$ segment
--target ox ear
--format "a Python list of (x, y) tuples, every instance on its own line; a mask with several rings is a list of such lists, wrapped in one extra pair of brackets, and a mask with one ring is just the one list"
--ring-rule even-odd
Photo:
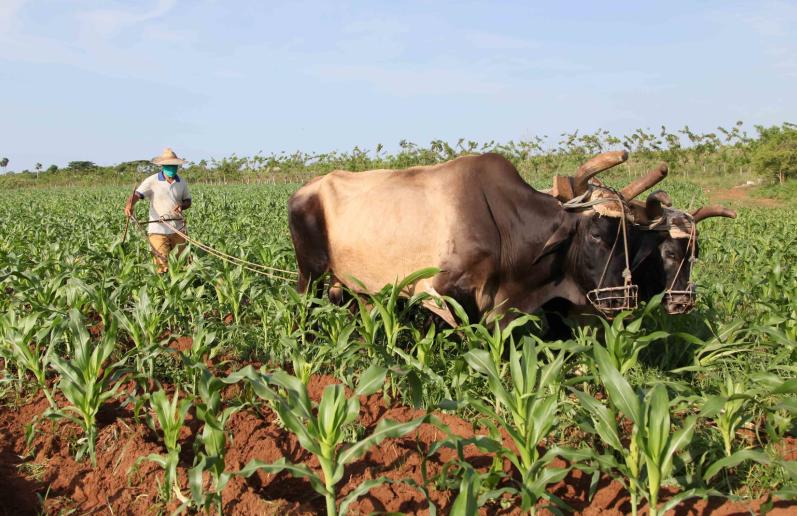
[(545, 243), (542, 249), (533, 262), (536, 263), (545, 256), (556, 250), (571, 239), (576, 227), (575, 223), (568, 219), (564, 219), (558, 226)]

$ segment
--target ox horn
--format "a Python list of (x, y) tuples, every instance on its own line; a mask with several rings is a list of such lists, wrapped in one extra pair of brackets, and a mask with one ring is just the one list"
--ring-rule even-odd
[(590, 178), (599, 173), (626, 161), (628, 158), (628, 152), (624, 150), (622, 151), (612, 151), (603, 153), (591, 159), (579, 167), (575, 178), (573, 191), (576, 196), (580, 195), (586, 192)]
[(665, 178), (668, 173), (668, 168), (667, 164), (662, 162), (658, 167), (650, 171), (644, 176), (637, 179), (621, 190), (621, 193), (624, 199), (631, 200), (649, 188), (650, 188)]
[(663, 206), (669, 207), (673, 205), (670, 197), (664, 190), (657, 190), (649, 195), (646, 200), (645, 208), (646, 216), (651, 220), (657, 219), (663, 215), (664, 211)]
[(736, 211), (717, 205), (709, 206), (702, 207), (696, 210), (691, 214), (695, 223), (697, 223), (707, 218), (714, 217), (723, 217), (735, 219), (737, 215)]

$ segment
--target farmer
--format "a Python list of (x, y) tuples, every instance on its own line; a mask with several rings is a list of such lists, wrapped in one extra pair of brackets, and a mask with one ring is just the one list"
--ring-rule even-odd
[[(166, 148), (161, 155), (151, 159), (152, 163), (161, 167), (161, 171), (146, 178), (128, 199), (125, 208), (125, 214), (129, 219), (134, 213), (134, 206), (140, 199), (147, 199), (150, 203), (148, 227), (148, 238), (159, 273), (168, 271), (168, 254), (177, 247), (178, 256), (185, 246), (185, 239), (175, 232), (174, 228), (186, 233), (186, 226), (181, 212), (191, 207), (191, 197), (186, 183), (177, 173), (178, 169), (185, 161), (177, 156), (171, 148)], [(156, 222), (161, 219), (174, 219), (167, 222)]]

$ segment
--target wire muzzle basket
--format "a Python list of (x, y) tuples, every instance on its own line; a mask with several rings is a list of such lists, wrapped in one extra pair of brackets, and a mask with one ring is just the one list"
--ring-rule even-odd
[(617, 287), (605, 287), (592, 290), (587, 293), (587, 298), (592, 305), (594, 307), (606, 317), (610, 319), (620, 312), (637, 308), (638, 304), (638, 286), (630, 283), (623, 286)]
[(692, 310), (696, 301), (696, 290), (694, 284), (689, 283), (686, 290), (677, 290), (669, 289), (665, 291), (664, 300), (664, 306), (668, 314), (685, 314)]

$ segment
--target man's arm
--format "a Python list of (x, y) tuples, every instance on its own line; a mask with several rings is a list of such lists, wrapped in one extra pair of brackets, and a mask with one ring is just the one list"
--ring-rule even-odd
[(134, 210), (134, 206), (139, 200), (143, 198), (140, 193), (136, 191), (128, 198), (125, 207), (125, 215), (129, 218), (133, 216)]

